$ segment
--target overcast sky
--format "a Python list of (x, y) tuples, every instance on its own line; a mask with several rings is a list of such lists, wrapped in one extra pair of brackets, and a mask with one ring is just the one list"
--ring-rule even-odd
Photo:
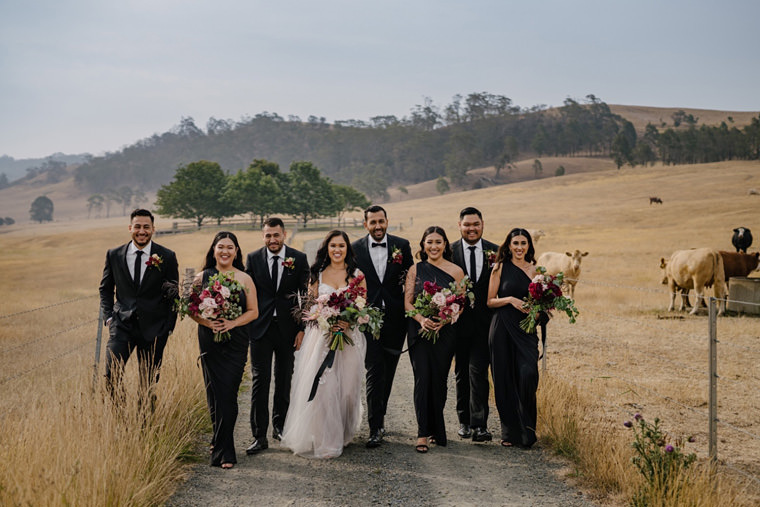
[(46, 156), (55, 152), (103, 154), (171, 128), (188, 115), (203, 129), (209, 117), (237, 120), (266, 110), (286, 116), (324, 116), (329, 121), (392, 114), (402, 117), (427, 97), (446, 105), (454, 95), (483, 91), (510, 97), (517, 106), (560, 105), (568, 97), (580, 99), (591, 93), (610, 104), (688, 107), (740, 111), (760, 111), (760, 29), (760, 0), (647, 0), (629, 1), (607, 0), (372, 0), (267, 1), (249, 0), (0, 0), (0, 153), (19, 158)]

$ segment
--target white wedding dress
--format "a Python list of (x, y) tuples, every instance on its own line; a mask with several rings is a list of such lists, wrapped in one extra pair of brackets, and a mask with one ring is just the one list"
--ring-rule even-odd
[[(364, 334), (355, 329), (348, 330), (348, 335), (355, 345), (346, 345), (343, 350), (336, 350), (333, 367), (325, 369), (320, 379), (316, 394), (312, 401), (308, 401), (314, 379), (318, 370), (329, 350), (328, 337), (316, 326), (309, 325), (306, 330), (300, 349), (296, 351), (289, 406), (283, 430), (281, 444), (300, 456), (315, 458), (330, 458), (340, 456), (344, 447), (350, 443), (358, 430), (362, 419), (361, 388), (365, 370), (366, 341)], [(319, 295), (333, 293), (336, 289), (321, 282), (320, 275)]]

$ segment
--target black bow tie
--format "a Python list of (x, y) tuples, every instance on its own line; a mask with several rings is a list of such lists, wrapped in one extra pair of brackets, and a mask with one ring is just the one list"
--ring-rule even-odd
[(382, 247), (384, 248), (388, 245), (384, 242), (380, 243), (372, 243), (372, 247)]

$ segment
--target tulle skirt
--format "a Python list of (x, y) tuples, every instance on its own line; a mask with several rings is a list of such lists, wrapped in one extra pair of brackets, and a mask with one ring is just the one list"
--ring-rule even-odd
[(314, 400), (308, 401), (314, 379), (318, 370), (329, 350), (327, 339), (321, 330), (316, 327), (308, 326), (300, 350), (295, 352), (295, 360), (289, 407), (284, 426), (281, 444), (300, 456), (316, 458), (328, 458), (340, 456), (344, 447), (350, 443), (358, 430), (362, 419), (361, 388), (364, 375), (364, 363), (366, 351), (366, 342), (363, 333), (353, 330), (348, 332), (355, 345), (346, 345), (342, 351), (337, 350), (333, 365), (322, 373)]

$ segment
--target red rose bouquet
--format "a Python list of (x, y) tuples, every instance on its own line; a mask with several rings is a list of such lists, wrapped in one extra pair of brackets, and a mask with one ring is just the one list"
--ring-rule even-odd
[(529, 294), (522, 307), (529, 310), (528, 315), (520, 323), (520, 328), (529, 333), (534, 332), (542, 314), (555, 309), (566, 313), (572, 323), (576, 323), (576, 317), (579, 313), (574, 304), (574, 299), (563, 296), (561, 287), (563, 283), (564, 274), (561, 272), (556, 275), (547, 275), (545, 267), (541, 266), (536, 268), (538, 273), (533, 279), (528, 288)]
[[(423, 291), (418, 294), (414, 302), (414, 309), (406, 312), (406, 316), (412, 317), (418, 314), (445, 324), (456, 322), (465, 304), (474, 305), (474, 299), (469, 278), (465, 276), (460, 283), (451, 282), (449, 286), (444, 288), (433, 282), (427, 281), (423, 283)], [(438, 331), (422, 330), (419, 335), (436, 343), (438, 336)]]

